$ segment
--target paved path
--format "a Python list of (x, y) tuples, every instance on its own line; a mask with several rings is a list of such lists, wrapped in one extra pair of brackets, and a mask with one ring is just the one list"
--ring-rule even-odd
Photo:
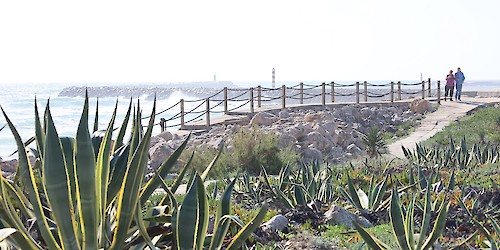
[(388, 145), (389, 153), (394, 156), (399, 158), (403, 158), (405, 157), (401, 147), (402, 145), (410, 149), (414, 150), (417, 143), (424, 141), (431, 137), (453, 121), (457, 120), (457, 118), (465, 116), (470, 111), (479, 106), (485, 105), (489, 103), (496, 103), (500, 102), (500, 98), (466, 98), (464, 97), (462, 101), (457, 102), (453, 101), (441, 101), (441, 104), (437, 111), (429, 114), (421, 121), (421, 125), (411, 134), (407, 137)]

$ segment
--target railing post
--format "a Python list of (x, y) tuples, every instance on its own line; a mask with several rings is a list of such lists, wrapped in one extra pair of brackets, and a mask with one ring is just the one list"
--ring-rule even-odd
[(430, 99), (431, 95), (431, 78), (428, 78), (428, 96)]
[(402, 82), (398, 81), (398, 100), (401, 100), (401, 83)]
[(261, 88), (260, 84), (257, 88), (258, 102), (258, 108), (261, 108)]
[(440, 103), (440, 99), (441, 95), (440, 88), (440, 80), (438, 80), (437, 83), (437, 101), (439, 105)]
[(421, 85), (422, 83), (422, 91), (421, 96), (422, 94), (422, 99), (425, 99), (425, 81), (422, 81)]
[(286, 86), (284, 85), (282, 85), (282, 109), (285, 109), (286, 107)]
[(184, 123), (184, 99), (181, 99), (180, 102), (180, 129), (184, 129), (185, 124)]
[(326, 85), (324, 81), (322, 84), (322, 105), (324, 106), (326, 103), (326, 98), (325, 93), (326, 95), (325, 91), (326, 93)]
[(300, 82), (300, 104), (303, 104), (303, 82)]
[(206, 102), (206, 125), (208, 129), (210, 126), (210, 101), (207, 97)]
[(224, 87), (224, 113), (225, 114), (227, 115), (228, 113), (228, 92), (227, 87)]
[(251, 88), (250, 89), (250, 113), (254, 113), (254, 99), (253, 90), (255, 89)]
[(395, 82), (391, 81), (390, 86), (390, 91), (391, 103), (394, 102), (394, 83)]
[(331, 102), (334, 103), (335, 99), (334, 87), (334, 83), (332, 80), (331, 85)]
[(368, 100), (367, 85), (367, 81), (365, 81), (363, 82), (364, 88), (364, 101), (367, 102)]
[(359, 94), (360, 96), (359, 89), (359, 82), (356, 82), (356, 103), (359, 104)]

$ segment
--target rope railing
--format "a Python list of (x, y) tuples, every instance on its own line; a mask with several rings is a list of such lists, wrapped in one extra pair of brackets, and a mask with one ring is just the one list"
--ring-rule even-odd
[[(293, 104), (304, 104), (304, 100), (309, 100), (309, 104), (315, 102), (319, 102), (323, 105), (327, 104), (326, 96), (330, 96), (328, 103), (335, 103), (335, 97), (340, 97), (341, 101), (346, 102), (355, 100), (356, 103), (372, 101), (375, 99), (385, 98), (383, 102), (402, 100), (403, 97), (414, 97), (413, 95), (421, 94), (422, 99), (432, 96), (431, 85), (431, 79), (427, 79), (429, 80), (416, 83), (398, 81), (385, 83), (361, 82), (350, 83), (324, 82), (319, 84), (301, 83), (291, 86), (283, 86), (275, 88), (270, 88), (258, 86), (257, 88), (225, 88), (203, 99), (191, 100), (182, 100), (155, 114), (165, 116), (154, 125), (160, 125), (163, 132), (166, 128), (179, 127), (182, 129), (189, 129), (190, 125), (186, 123), (192, 123), (205, 115), (205, 127), (210, 127), (210, 121), (211, 115), (219, 115), (244, 109), (248, 113), (253, 113), (256, 102), (258, 108), (262, 108), (262, 103), (266, 103), (279, 104), (281, 99), (281, 107), (285, 108)], [(440, 102), (440, 81), (436, 81), (437, 88), (434, 92), (438, 103)], [(185, 103), (197, 103), (195, 107), (185, 112)], [(165, 117), (174, 107), (180, 107), (180, 111), (167, 117)], [(181, 121), (174, 124), (165, 124), (179, 119)], [(237, 94), (231, 97), (230, 92)], [(145, 119), (149, 118), (149, 115), (142, 118)], [(201, 107), (205, 104), (205, 110)], [(216, 102), (215, 106), (210, 104)], [(184, 120), (189, 116), (189, 120)]]

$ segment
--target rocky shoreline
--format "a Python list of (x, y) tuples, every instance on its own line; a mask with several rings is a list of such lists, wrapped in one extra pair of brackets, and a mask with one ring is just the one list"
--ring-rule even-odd
[[(426, 113), (434, 110), (428, 101), (422, 100), (416, 100), (411, 103), (377, 104), (361, 104), (353, 105), (323, 106), (303, 108), (299, 107), (261, 112), (212, 126), (210, 130), (193, 134), (188, 147), (206, 146), (216, 148), (223, 140), (227, 148), (231, 146), (231, 139), (234, 134), (242, 130), (246, 131), (251, 130), (253, 126), (258, 126), (264, 130), (279, 135), (279, 147), (292, 147), (305, 161), (320, 160), (325, 159), (333, 163), (342, 162), (365, 154), (364, 147), (360, 134), (366, 133), (369, 128), (376, 126), (385, 132), (395, 133), (401, 124), (411, 122), (419, 123)], [(184, 141), (185, 136), (165, 132), (152, 138), (150, 149), (150, 167), (156, 168)]]

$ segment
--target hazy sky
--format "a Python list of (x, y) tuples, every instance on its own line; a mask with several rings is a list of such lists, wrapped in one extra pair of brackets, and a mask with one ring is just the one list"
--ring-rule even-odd
[(500, 0), (465, 1), (461, 0), (377, 1), (371, 0), (289, 1), (258, 0), (248, 1), (215, 1), (0, 1), (0, 83), (26, 83), (169, 82), (187, 82), (213, 79), (215, 73), (218, 80), (245, 81), (270, 81), (272, 67), (276, 68), (276, 80), (318, 81), (347, 80), (404, 80), (419, 79), (421, 71), (425, 78), (443, 78), (450, 69), (462, 68), (468, 79), (483, 80), (499, 79), (500, 41)]

